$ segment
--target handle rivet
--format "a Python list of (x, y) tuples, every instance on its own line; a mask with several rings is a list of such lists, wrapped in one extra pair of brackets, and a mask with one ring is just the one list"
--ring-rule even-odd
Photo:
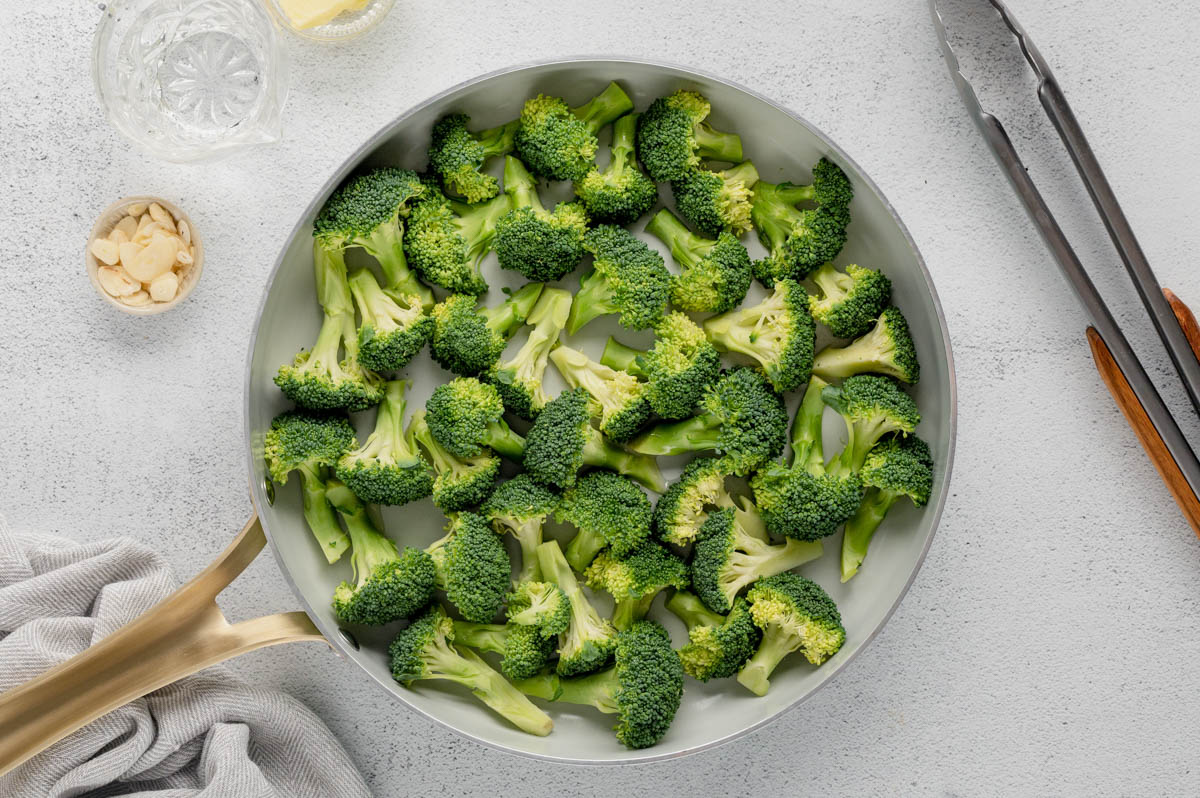
[(264, 477), (263, 482), (263, 492), (269, 506), (273, 506), (275, 499), (275, 492), (274, 483), (268, 478)]
[(360, 645), (354, 635), (345, 629), (339, 627), (338, 632), (346, 642), (356, 651), (360, 649)]

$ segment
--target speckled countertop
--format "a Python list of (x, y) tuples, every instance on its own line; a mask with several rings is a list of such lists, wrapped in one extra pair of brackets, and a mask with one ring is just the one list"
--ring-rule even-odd
[[(325, 176), (367, 136), (408, 106), (461, 80), (514, 62), (583, 53), (658, 57), (720, 73), (796, 109), (840, 143), (888, 195), (922, 250), (942, 297), (957, 357), (961, 428), (951, 498), (926, 565), (887, 629), (833, 684), (771, 727), (715, 750), (676, 762), (604, 770), (550, 766), (483, 749), (406, 712), (326, 650), (298, 645), (256, 652), (231, 664), (244, 677), (281, 687), (306, 701), (335, 729), (379, 795), (850, 794), (1188, 794), (1196, 791), (1195, 759), (1200, 733), (1200, 549), (1090, 365), (1082, 314), (967, 119), (945, 71), (923, 0), (690, 3), (399, 2), (381, 30), (341, 48), (292, 43), (292, 83), (282, 144), (214, 165), (189, 167), (157, 163), (132, 150), (101, 118), (88, 75), (96, 3), (0, 4), (0, 63), (5, 99), (0, 117), (0, 435), (8, 461), (0, 476), (0, 508), (12, 525), (86, 539), (128, 534), (157, 546), (181, 577), (196, 573), (228, 540), (248, 514), (240, 412), (245, 351), (264, 279), (291, 226)], [(1197, 136), (1200, 15), (1183, 0), (1157, 3), (1013, 0), (1014, 9), (1051, 61), (1163, 283), (1200, 304), (1200, 140)], [(185, 206), (205, 235), (208, 265), (195, 295), (162, 318), (128, 318), (99, 301), (83, 273), (79, 254), (94, 215), (117, 195), (160, 192)], [(1014, 134), (1064, 224), (1170, 402), (1183, 402), (1136, 298), (1064, 157), (1035, 127)], [(262, 557), (222, 598), (233, 618), (296, 606), (271, 557)], [(1188, 433), (1198, 432), (1197, 418), (1180, 414)]]

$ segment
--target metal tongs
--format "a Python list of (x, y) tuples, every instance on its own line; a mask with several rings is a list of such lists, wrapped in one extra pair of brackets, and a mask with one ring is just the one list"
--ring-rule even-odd
[[(1119, 327), (1038, 190), (999, 119), (984, 109), (964, 73), (950, 44), (938, 0), (928, 0), (945, 59), (964, 103), (1091, 320), (1087, 335), (1096, 366), (1117, 403), (1194, 531), (1200, 536), (1200, 462)], [(1020, 24), (1000, 0), (980, 0), (980, 6), (990, 4), (1018, 41), (1023, 55), (1038, 79), (1037, 96), (1060, 137), (1088, 191), (1196, 410), (1200, 414), (1200, 329), (1192, 312), (1171, 291), (1161, 288), (1089, 144), (1051, 70)]]

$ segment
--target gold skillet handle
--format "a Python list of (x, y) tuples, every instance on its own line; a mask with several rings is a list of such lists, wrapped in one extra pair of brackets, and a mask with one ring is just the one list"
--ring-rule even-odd
[(217, 595), (235, 579), (265, 546), (265, 536), (256, 514), (231, 544), (201, 573), (148, 611), (88, 649), (30, 681), (0, 695), (0, 776), (69, 734), (118, 707), (213, 664), (265, 646), (298, 641), (326, 641), (305, 613), (296, 611), (262, 617), (230, 625), (214, 601)]

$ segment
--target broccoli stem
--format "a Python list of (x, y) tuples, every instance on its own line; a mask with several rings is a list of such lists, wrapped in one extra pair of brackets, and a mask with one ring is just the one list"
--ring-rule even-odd
[(340, 361), (339, 352), (344, 339), (346, 315), (332, 315), (325, 313), (321, 328), (307, 359), (301, 368), (302, 373), (326, 371), (332, 374), (340, 374)]
[(887, 368), (888, 352), (895, 344), (880, 324), (876, 324), (872, 330), (843, 347), (838, 348), (828, 347), (822, 350), (814, 360), (813, 369), (828, 379), (841, 379), (865, 371), (874, 371), (880, 373), (894, 373)]
[(529, 207), (540, 217), (547, 216), (537, 191), (537, 182), (519, 159), (510, 155), (505, 158), (504, 177), (504, 189), (511, 199), (513, 208)]
[(366, 508), (347, 486), (335, 479), (327, 481), (327, 499), (337, 510), (348, 531), (352, 549), (352, 565), (357, 585), (361, 586), (380, 565), (398, 559), (399, 555), (395, 543), (381, 533), (368, 516)]
[(615, 182), (620, 179), (626, 170), (634, 167), (634, 161), (637, 115), (633, 114), (628, 114), (619, 118), (614, 122), (610, 150), (610, 161), (605, 171), (605, 176)]
[(406, 257), (402, 246), (403, 230), (399, 222), (381, 224), (373, 230), (370, 235), (359, 239), (357, 243), (377, 260), (384, 274), (387, 288), (399, 294), (419, 296), (423, 308), (428, 309), (434, 304), (432, 291), (420, 282), (408, 266)]
[(613, 627), (619, 631), (627, 630), (634, 622), (644, 619), (648, 613), (654, 599), (659, 591), (653, 591), (648, 594), (639, 598), (623, 599), (616, 602), (612, 619)]
[(840, 302), (854, 286), (854, 278), (837, 270), (832, 263), (826, 263), (809, 277), (820, 290), (825, 299), (830, 302)]
[(520, 125), (520, 119), (515, 119), (503, 125), (481, 131), (473, 135), (483, 149), (485, 158), (506, 154), (513, 150), (515, 134)]
[(710, 414), (704, 413), (691, 418), (669, 424), (661, 424), (633, 440), (629, 446), (632, 451), (648, 455), (675, 455), (717, 448), (720, 440), (721, 430), (719, 421)]
[(436, 662), (429, 663), (429, 678), (439, 678), (451, 681), (465, 686), (486, 705), (524, 731), (540, 736), (548, 735), (553, 727), (553, 721), (548, 716), (534, 705), (499, 673), (490, 667), (479, 655), (468, 649), (461, 651), (446, 647), (446, 654), (440, 651)]
[(840, 562), (841, 582), (845, 583), (856, 574), (867, 554), (868, 548), (875, 533), (893, 504), (898, 500), (900, 494), (892, 491), (872, 490), (864, 499), (855, 514), (845, 523)]
[(810, 381), (793, 421), (791, 429), (791, 442), (794, 465), (806, 469), (815, 474), (819, 474), (824, 468), (822, 424), (825, 405), (821, 394), (827, 383), (814, 375)]
[(646, 377), (646, 371), (644, 367), (644, 352), (622, 344), (610, 336), (607, 342), (600, 361), (604, 365), (614, 369), (624, 370), (634, 376), (644, 378)]
[(484, 624), (458, 620), (453, 620), (454, 642), (485, 652), (504, 654), (506, 639), (506, 627), (501, 624)]
[(604, 713), (614, 714), (619, 711), (615, 697), (620, 688), (614, 667), (602, 671), (584, 676), (559, 680), (560, 693), (554, 701), (591, 706)]
[(302, 463), (297, 467), (301, 477), (301, 485), (303, 504), (303, 513), (308, 526), (329, 564), (336, 563), (350, 546), (350, 539), (339, 525), (333, 508), (327, 498), (326, 484), (322, 467), (315, 467), (307, 463)]
[(719, 627), (725, 623), (725, 617), (706, 608), (697, 595), (686, 591), (675, 591), (666, 604), (666, 609), (674, 614), (687, 625), (689, 629), (706, 626)]
[(748, 187), (756, 185), (759, 179), (759, 174), (755, 166), (752, 161), (745, 161), (722, 172), (723, 179), (726, 185), (737, 182), (742, 182)]
[(651, 490), (661, 494), (665, 490), (666, 484), (656, 461), (650, 452), (634, 454), (618, 448), (607, 442), (600, 433), (589, 425), (585, 431), (586, 438), (583, 453), (583, 463), (590, 466), (609, 468), (629, 477)]
[(511, 209), (511, 202), (507, 194), (502, 194), (488, 201), (474, 204), (468, 204), (452, 200), (447, 202), (455, 217), (455, 223), (461, 236), (467, 244), (467, 260), (472, 262), (477, 273), (480, 262), (489, 250), (495, 235), (497, 221)]
[(801, 641), (797, 636), (787, 633), (774, 625), (770, 625), (763, 631), (762, 640), (756, 652), (738, 673), (737, 681), (756, 695), (762, 696), (766, 694), (769, 688), (769, 677), (785, 656), (799, 648)]
[(702, 159), (736, 163), (741, 161), (743, 157), (743, 149), (741, 140), (738, 134), (717, 131), (704, 121), (694, 127), (693, 136), (697, 146), (696, 153)]
[(514, 330), (522, 324), (532, 311), (544, 287), (543, 283), (529, 283), (515, 292), (507, 299), (494, 308), (487, 308), (481, 311), (487, 327), (498, 334), (506, 337)]
[(566, 560), (575, 571), (583, 572), (607, 544), (602, 534), (594, 531), (581, 529), (569, 543), (565, 552)]
[(504, 457), (518, 462), (523, 459), (525, 447), (525, 440), (511, 429), (501, 418), (489, 424), (486, 428), (482, 443), (486, 446), (491, 448)]
[(602, 315), (616, 313), (620, 310), (613, 303), (613, 291), (607, 280), (594, 268), (580, 280), (580, 287), (575, 296), (567, 322), (567, 332), (572, 335), (589, 322)]
[(668, 246), (674, 260), (685, 268), (692, 268), (701, 260), (700, 255), (708, 242), (692, 233), (674, 214), (664, 208), (654, 215), (644, 230), (654, 236), (660, 241)]
[(795, 204), (803, 200), (812, 198), (812, 190), (810, 186), (796, 186), (792, 184), (772, 184), (761, 181), (755, 183), (752, 214), (755, 228), (758, 230), (760, 238), (769, 249), (775, 250), (784, 245), (793, 230), (803, 219), (801, 212), (796, 209)]
[(609, 123), (624, 115), (633, 109), (633, 102), (622, 88), (615, 82), (611, 82), (601, 93), (582, 106), (571, 109), (573, 114), (589, 126), (593, 134)]
[(515, 580), (515, 584), (519, 584), (529, 581), (541, 581), (541, 572), (538, 562), (537, 549), (543, 541), (542, 526), (542, 520), (523, 523), (520, 527), (511, 528), (511, 533), (517, 541), (521, 552), (522, 565)]

